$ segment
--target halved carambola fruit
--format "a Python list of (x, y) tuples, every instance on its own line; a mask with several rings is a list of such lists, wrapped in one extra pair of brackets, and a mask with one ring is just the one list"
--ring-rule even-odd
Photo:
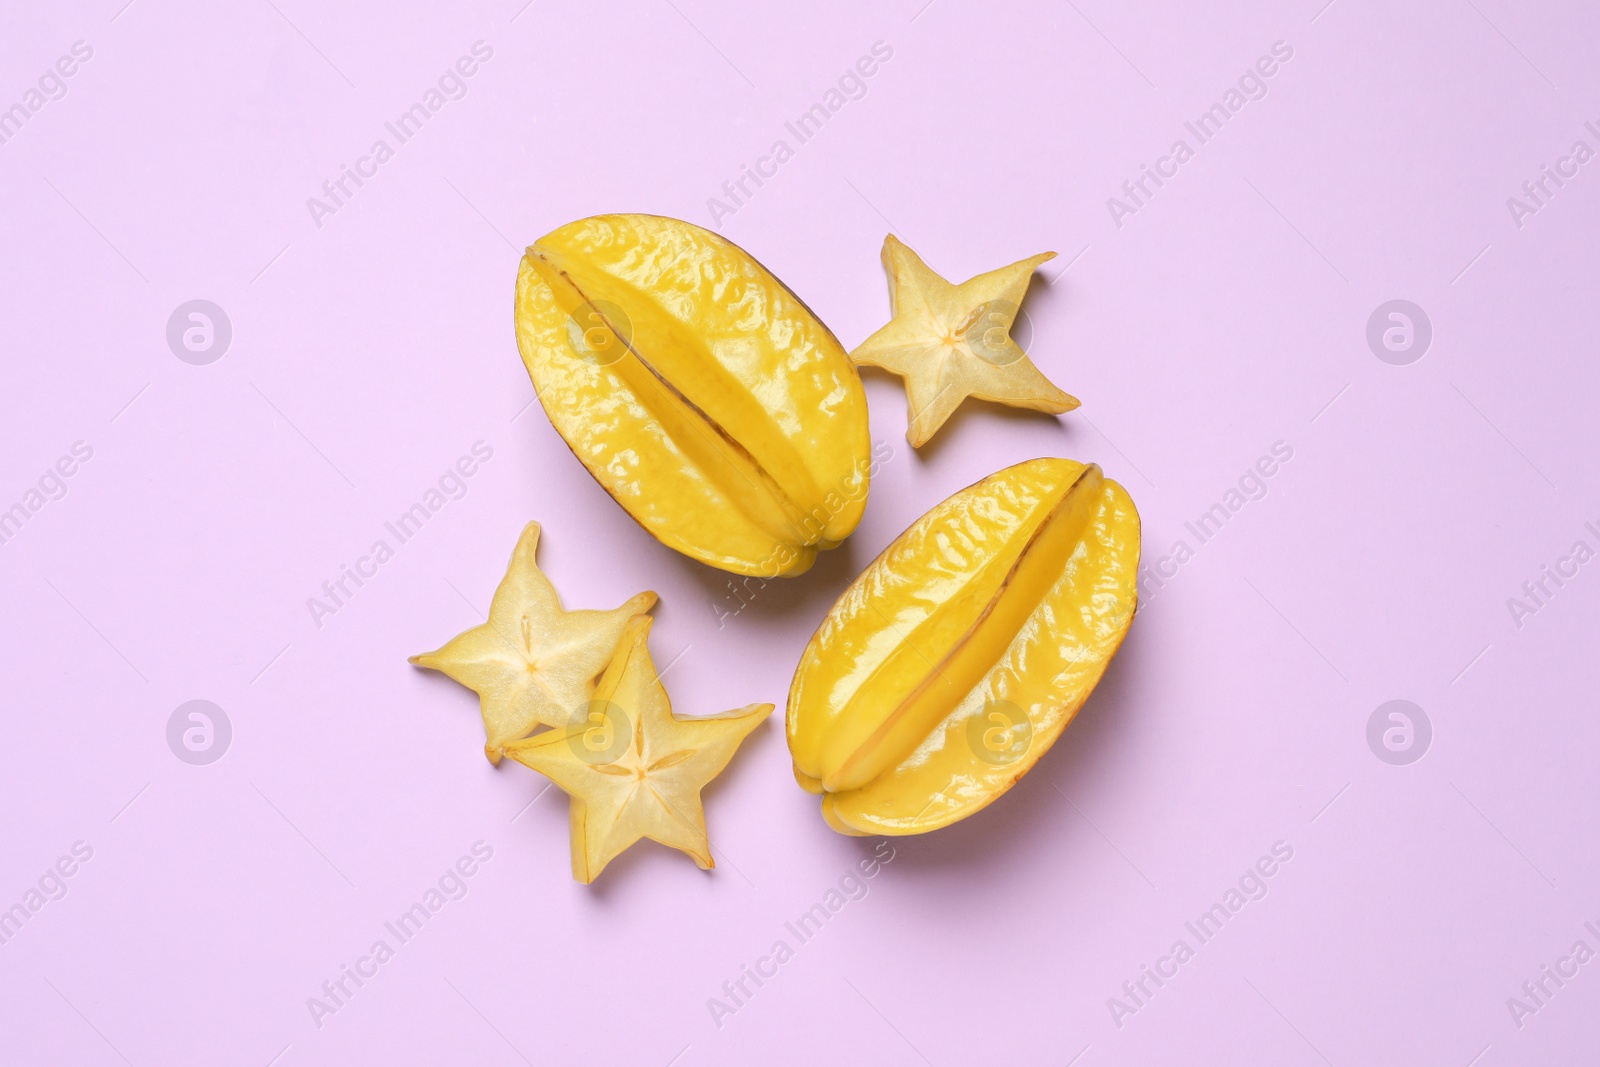
[(895, 540), (844, 592), (812, 638), (794, 676), (787, 709), (787, 732), (797, 780), (806, 790), (821, 793), (824, 819), (842, 833), (900, 835), (928, 832), (974, 814), (1010, 788), (1048, 749), (1085, 701), (1122, 641), (1135, 612), (1140, 538), (1139, 515), (1125, 490), (1095, 466), (1062, 459), (1036, 459), (1004, 469), (939, 503)]
[(526, 251), (518, 276), (515, 315), (520, 352), (550, 421), (594, 477), (643, 527), (669, 547), (723, 570), (765, 577), (798, 574), (856, 528), (866, 502), (870, 447), (866, 403), (858, 375), (839, 342), (802, 301), (745, 251), (710, 231), (679, 220), (647, 215), (605, 215), (573, 222), (544, 236)]

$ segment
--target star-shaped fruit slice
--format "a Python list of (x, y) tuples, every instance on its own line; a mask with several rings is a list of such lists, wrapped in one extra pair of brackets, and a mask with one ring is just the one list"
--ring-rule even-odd
[(1079, 401), (1050, 382), (1009, 334), (1035, 269), (1056, 253), (1040, 254), (953, 285), (929, 268), (917, 254), (891, 234), (885, 239), (882, 256), (891, 285), (892, 320), (849, 354), (854, 363), (886, 369), (904, 379), (908, 401), (908, 441), (916, 448), (928, 441), (967, 396), (1058, 415), (1079, 406)]
[(521, 534), (506, 573), (494, 595), (487, 623), (463, 632), (436, 651), (409, 657), (412, 664), (440, 671), (478, 693), (486, 734), (485, 752), (492, 763), (499, 763), (504, 745), (527, 735), (541, 724), (555, 726), (569, 723), (587, 707), (596, 677), (607, 667), (630, 619), (652, 608), (658, 596), (644, 591), (613, 610), (563, 610), (557, 591), (535, 563), (540, 525), (531, 521)]
[(690, 854), (702, 869), (714, 868), (699, 791), (723, 770), (744, 738), (772, 712), (773, 704), (758, 704), (712, 716), (685, 719), (675, 716), (648, 651), (647, 637), (652, 621), (647, 615), (630, 620), (614, 658), (597, 685), (585, 719), (506, 745), (505, 754), (543, 774), (570, 795), (571, 852), (574, 878), (591, 884), (611, 860), (643, 837)]

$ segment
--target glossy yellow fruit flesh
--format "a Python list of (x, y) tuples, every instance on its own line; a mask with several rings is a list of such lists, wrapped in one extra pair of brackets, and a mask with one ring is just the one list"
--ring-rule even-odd
[(915, 834), (950, 824), (990, 804), (1026, 773), (1076, 714), (1120, 644), (1135, 613), (1140, 535), (1138, 513), (1123, 487), (1104, 477), (1096, 465), (1041, 458), (1005, 469), (938, 504), (895, 540), (841, 596), (806, 648), (793, 680), (787, 711), (787, 733), (798, 782), (823, 796), (823, 815), (836, 830), (854, 834)]
[(548, 234), (527, 250), (518, 275), (515, 318), (521, 354), (551, 423), (599, 483), (657, 539), (692, 558), (732, 572), (767, 577), (798, 574), (810, 566), (818, 550), (835, 546), (856, 527), (865, 504), (870, 459), (866, 403), (857, 372), (837, 340), (798, 298), (746, 252), (712, 232), (678, 220), (646, 215), (609, 215), (573, 222)]

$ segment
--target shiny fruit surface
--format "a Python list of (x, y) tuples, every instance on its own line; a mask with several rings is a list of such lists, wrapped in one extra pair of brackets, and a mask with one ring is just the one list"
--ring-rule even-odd
[(706, 229), (671, 218), (630, 214), (592, 217), (555, 229), (525, 251), (517, 280), (515, 318), (519, 348), (547, 416), (579, 460), (628, 513), (661, 542), (699, 561), (735, 573), (770, 577), (806, 571), (819, 550), (832, 547), (854, 530), (864, 509), (870, 471), (866, 401), (859, 377), (838, 341), (802, 301), (744, 250)]
[(836, 830), (853, 834), (917, 834), (950, 824), (983, 808), (1011, 787), (1055, 741), (1097, 683), (1133, 620), (1141, 532), (1138, 514), (1127, 492), (1095, 466), (1062, 459), (1037, 459), (1004, 469), (936, 505), (894, 541), (841, 596), (808, 644), (793, 679), (787, 710), (787, 733), (797, 781), (809, 791), (821, 793), (824, 817)]

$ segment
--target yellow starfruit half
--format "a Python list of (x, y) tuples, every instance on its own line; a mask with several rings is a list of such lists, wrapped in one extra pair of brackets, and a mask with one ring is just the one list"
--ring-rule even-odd
[(744, 250), (702, 227), (657, 215), (594, 216), (556, 229), (527, 249), (518, 274), (515, 317), (521, 355), (551, 423), (602, 487), (657, 540), (697, 560), (734, 573), (770, 577), (802, 573), (820, 550), (833, 547), (855, 529), (865, 505), (870, 463), (866, 400), (857, 372), (837, 339), (800, 299)]
[(798, 783), (821, 795), (823, 816), (834, 829), (847, 834), (903, 835), (927, 832), (967, 817), (997, 799), (1029, 770), (1073, 718), (1121, 644), (1135, 610), (1141, 524), (1128, 492), (1094, 465), (1062, 459), (1036, 459), (1001, 470), (938, 504), (896, 539), (842, 594), (805, 649), (790, 690), (785, 724)]

